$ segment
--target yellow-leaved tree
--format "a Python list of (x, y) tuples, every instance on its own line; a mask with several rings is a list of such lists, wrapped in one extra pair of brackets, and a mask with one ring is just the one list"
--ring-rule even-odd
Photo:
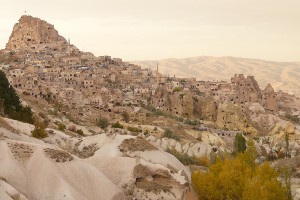
[(265, 163), (261, 165), (255, 164), (256, 152), (254, 142), (249, 139), (247, 146), (247, 150), (233, 158), (226, 158), (223, 160), (217, 160), (216, 163), (209, 167), (209, 172), (196, 171), (192, 173), (192, 181), (194, 188), (198, 195), (198, 198), (202, 200), (287, 200), (287, 189), (277, 180), (278, 174), (275, 170), (271, 168), (269, 164)]

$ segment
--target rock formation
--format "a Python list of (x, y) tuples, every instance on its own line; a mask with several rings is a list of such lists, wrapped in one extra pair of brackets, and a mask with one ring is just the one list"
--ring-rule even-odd
[(166, 112), (172, 113), (172, 114), (191, 118), (192, 116), (193, 118), (193, 109), (194, 111), (193, 102), (193, 96), (190, 90), (187, 88), (180, 92), (176, 92), (170, 93), (167, 90), (164, 86), (159, 86), (161, 87), (158, 87), (154, 94), (152, 98), (152, 103), (156, 108)]
[(232, 104), (221, 104), (218, 109), (218, 113), (216, 123), (219, 128), (221, 128), (229, 130), (235, 130), (242, 131), (245, 133), (255, 135), (257, 132), (251, 125), (239, 106)]
[(30, 51), (34, 52), (43, 51), (63, 51), (67, 52), (69, 50), (74, 49), (78, 49), (72, 45), (69, 45), (66, 39), (59, 35), (57, 30), (55, 30), (54, 26), (41, 19), (26, 15), (23, 15), (19, 20), (19, 22), (15, 24), (12, 33), (6, 46), (6, 50), (19, 51)]
[(240, 104), (243, 110), (244, 110), (244, 105), (247, 103), (252, 103), (257, 102), (261, 104), (265, 109), (272, 112), (276, 112), (278, 111), (277, 107), (278, 107), (274, 90), (270, 83), (268, 84), (264, 90), (261, 90), (257, 82), (254, 78), (253, 76), (248, 76), (246, 79), (243, 74), (238, 74), (240, 75), (236, 75), (231, 79), (231, 83), (233, 86), (233, 94), (231, 97), (231, 102), (235, 103)]
[(237, 103), (242, 104), (249, 102), (257, 102), (260, 98), (260, 90), (259, 86), (257, 82), (254, 78), (253, 76), (248, 76), (246, 79), (243, 74), (238, 74), (240, 75), (235, 75), (231, 80), (232, 86), (233, 84), (234, 95), (231, 100), (233, 103)]
[(269, 83), (263, 91), (262, 89), (262, 96), (261, 103), (264, 108), (268, 111), (277, 112), (278, 110), (277, 102), (276, 99), (276, 95), (273, 88), (270, 83)]

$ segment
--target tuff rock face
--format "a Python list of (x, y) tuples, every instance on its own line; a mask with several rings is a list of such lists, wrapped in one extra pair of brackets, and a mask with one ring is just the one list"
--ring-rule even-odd
[[(6, 46), (6, 50), (17, 51), (21, 51), (23, 50), (35, 52), (36, 51), (46, 50), (59, 51), (68, 51), (68, 43), (66, 39), (58, 34), (58, 31), (54, 27), (54, 25), (50, 24), (43, 20), (27, 15), (23, 15), (19, 20), (19, 22), (15, 24), (12, 33)], [(74, 48), (74, 46), (71, 47)]]
[(187, 117), (193, 117), (194, 106), (193, 105), (193, 96), (191, 92), (188, 88), (186, 88), (181, 92), (175, 92), (170, 94), (165, 87), (161, 86), (155, 91), (155, 93), (153, 96), (152, 101), (153, 105), (158, 109), (177, 115)]
[(246, 78), (241, 74), (237, 75), (235, 75), (231, 80), (232, 85), (233, 83), (234, 95), (232, 98), (232, 102), (236, 103), (243, 104), (247, 102), (257, 102), (260, 98), (260, 90), (259, 86), (257, 82), (254, 78), (253, 76), (249, 76)]
[(239, 106), (232, 104), (221, 104), (218, 109), (218, 114), (216, 123), (219, 128), (222, 128), (230, 130), (238, 130), (254, 135), (258, 132), (252, 127), (247, 118)]
[(263, 91), (262, 89), (262, 98), (261, 103), (263, 106), (267, 111), (271, 111), (275, 112), (278, 111), (278, 107), (276, 99), (276, 95), (273, 88), (270, 83), (269, 83)]
[[(253, 76), (248, 76), (246, 77), (242, 74), (236, 75), (232, 78), (230, 83), (200, 83), (205, 86), (199, 89), (205, 92), (206, 96), (200, 96), (195, 93), (193, 93), (189, 86), (183, 86), (184, 90), (172, 92), (165, 86), (159, 86), (152, 97), (152, 104), (158, 109), (179, 116), (186, 118), (196, 118), (208, 121), (212, 121), (216, 123), (216, 127), (226, 129), (243, 131), (249, 134), (257, 134), (257, 130), (251, 125), (251, 121), (246, 117), (255, 114), (248, 109), (253, 104), (261, 106), (264, 112), (270, 113), (274, 115), (279, 112), (278, 106), (279, 104), (277, 95), (270, 83), (262, 90)], [(268, 129), (273, 124), (266, 123)]]
[(269, 83), (264, 90), (261, 90), (257, 82), (253, 76), (248, 76), (246, 79), (243, 74), (238, 74), (240, 75), (235, 75), (231, 80), (231, 84), (233, 85), (233, 89), (234, 93), (231, 98), (231, 102), (234, 103), (240, 104), (243, 109), (244, 105), (248, 103), (252, 103), (257, 102), (261, 104), (267, 111), (276, 112), (278, 111), (278, 107), (276, 99), (276, 95), (273, 88)]

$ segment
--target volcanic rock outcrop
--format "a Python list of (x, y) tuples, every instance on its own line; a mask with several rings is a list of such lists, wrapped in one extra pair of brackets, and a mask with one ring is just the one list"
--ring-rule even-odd
[(19, 20), (19, 22), (15, 24), (12, 33), (6, 46), (6, 50), (15, 51), (29, 51), (33, 52), (44, 51), (54, 51), (60, 52), (65, 51), (69, 51), (72, 49), (77, 49), (74, 45), (69, 45), (66, 39), (58, 34), (58, 31), (54, 27), (54, 25), (50, 24), (43, 20), (27, 15), (23, 15)]

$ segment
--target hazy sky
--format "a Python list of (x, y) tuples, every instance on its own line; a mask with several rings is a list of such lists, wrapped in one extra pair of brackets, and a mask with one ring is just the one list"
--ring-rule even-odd
[(104, 0), (6, 0), (1, 0), (0, 15), (0, 48), (4, 48), (14, 25), (25, 11), (31, 15), (45, 20), (54, 25), (60, 34), (66, 38), (70, 38), (72, 43), (82, 50), (92, 52), (96, 55), (110, 55), (114, 57), (120, 57), (126, 60), (137, 60), (171, 58), (179, 58), (205, 55), (210, 56), (234, 56), (264, 59), (278, 61), (300, 61), (300, 0)]

